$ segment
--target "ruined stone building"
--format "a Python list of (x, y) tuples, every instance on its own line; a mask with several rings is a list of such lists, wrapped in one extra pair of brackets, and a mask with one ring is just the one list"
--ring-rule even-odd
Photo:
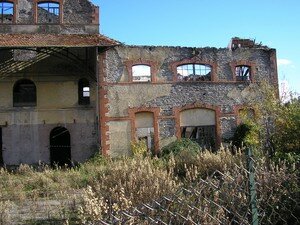
[(99, 34), (99, 9), (87, 0), (0, 0), (0, 160), (7, 165), (17, 165), (21, 163), (35, 164), (39, 162), (65, 164), (71, 161), (82, 162), (97, 152), (113, 156), (130, 154), (130, 143), (134, 140), (144, 140), (151, 151), (157, 154), (162, 147), (178, 138), (185, 137), (195, 140), (202, 146), (215, 148), (219, 146), (224, 139), (231, 137), (238, 122), (238, 113), (247, 102), (250, 96), (255, 94), (256, 83), (263, 79), (277, 86), (276, 50), (257, 45), (251, 40), (233, 38), (227, 48), (156, 47), (152, 46), (128, 46)]

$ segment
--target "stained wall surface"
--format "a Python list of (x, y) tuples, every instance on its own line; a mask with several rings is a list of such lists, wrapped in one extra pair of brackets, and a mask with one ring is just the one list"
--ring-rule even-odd
[[(97, 85), (95, 71), (96, 65), (94, 60), (87, 63), (86, 59), (96, 54), (96, 48), (73, 48), (68, 50), (70, 54), (77, 55), (78, 62), (73, 62), (70, 58), (64, 57), (59, 58), (54, 55), (49, 55), (39, 62), (33, 61), (24, 67), (19, 66), (25, 61), (15, 61), (14, 67), (16, 68), (14, 73), (7, 74), (1, 71), (0, 94), (0, 124), (2, 127), (2, 147), (4, 163), (8, 165), (17, 165), (22, 163), (35, 164), (40, 162), (45, 163), (50, 163), (50, 133), (52, 129), (59, 126), (67, 128), (70, 133), (71, 139), (71, 160), (75, 162), (83, 162), (98, 151), (98, 131), (96, 105), (97, 93), (96, 95)], [(37, 96), (36, 106), (14, 106), (13, 101), (13, 90), (16, 82), (23, 79), (28, 79), (35, 83)], [(86, 105), (80, 105), (78, 101), (78, 81), (83, 78), (89, 81), (90, 91), (90, 104)], [(1, 49), (0, 53), (3, 53), (0, 61), (4, 62), (14, 59), (14, 50)], [(31, 54), (22, 56), (23, 60), (29, 59)]]
[[(119, 46), (109, 50), (102, 58), (106, 70), (99, 73), (103, 76), (102, 88), (104, 92), (100, 99), (106, 101), (103, 117), (105, 122), (101, 131), (106, 133), (107, 143), (103, 139), (106, 153), (113, 155), (120, 151), (120, 147), (115, 147), (115, 142), (122, 142), (124, 146), (124, 152), (128, 152), (129, 140), (135, 140), (136, 136), (134, 123), (135, 117), (134, 112), (158, 110), (155, 117), (157, 129), (156, 136), (159, 149), (180, 136), (179, 130), (180, 126), (180, 112), (186, 109), (199, 108), (213, 110), (216, 117), (217, 139), (219, 144), (232, 136), (237, 123), (237, 109), (247, 104), (254, 99), (260, 99), (257, 93), (258, 83), (264, 80), (275, 86), (277, 85), (276, 50), (263, 46), (254, 45), (249, 47), (227, 48), (199, 48), (177, 47), (133, 46)], [(177, 66), (191, 63), (197, 63), (211, 66), (211, 71), (212, 81), (184, 81), (176, 80)], [(133, 82), (132, 77), (132, 65), (151, 65), (152, 82)], [(241, 65), (251, 66), (251, 80), (241, 81), (236, 80), (235, 67)], [(124, 127), (131, 130), (130, 136), (115, 136), (111, 130), (117, 130), (116, 126), (119, 126), (118, 132), (125, 132)], [(129, 123), (132, 128), (127, 128)]]

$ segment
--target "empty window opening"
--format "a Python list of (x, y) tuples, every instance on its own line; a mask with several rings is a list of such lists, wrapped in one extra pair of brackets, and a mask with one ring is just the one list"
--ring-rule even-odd
[(133, 82), (150, 82), (151, 80), (151, 67), (147, 65), (134, 65), (136, 66), (132, 66), (132, 76)]
[(216, 130), (215, 132), (215, 127), (214, 125), (212, 126), (200, 126), (192, 127), (194, 126), (181, 127), (181, 137), (184, 138), (188, 138), (198, 143), (201, 147), (208, 148), (214, 148), (215, 146), (215, 136)]
[(59, 3), (49, 2), (41, 2), (43, 3), (38, 3), (38, 23), (59, 23), (60, 6)]
[(210, 65), (200, 64), (185, 64), (187, 65), (182, 65), (177, 67), (177, 80), (182, 81), (211, 81), (211, 67)]
[(0, 23), (6, 24), (13, 23), (14, 11), (14, 4), (9, 2), (0, 2)]
[(18, 106), (36, 106), (37, 99), (36, 94), (36, 87), (34, 83), (30, 80), (26, 79), (23, 79), (16, 82), (13, 89), (13, 106), (17, 107)]
[(188, 138), (196, 142), (203, 148), (210, 148), (214, 149), (216, 146), (216, 128), (215, 115), (215, 111), (207, 109), (188, 109), (190, 110), (185, 110), (180, 113), (180, 129), (182, 138)]
[(79, 80), (78, 85), (78, 101), (79, 105), (86, 105), (90, 104), (90, 92), (89, 81), (87, 79), (83, 78)]
[(251, 78), (251, 67), (243, 65), (239, 65), (241, 66), (236, 66), (235, 70), (236, 80), (239, 81), (249, 81)]
[(151, 112), (140, 112), (135, 114), (135, 118), (136, 134), (138, 140), (143, 141), (145, 142), (149, 151), (153, 151), (154, 149), (154, 128), (153, 113)]
[(62, 127), (55, 127), (50, 133), (50, 161), (52, 166), (58, 165), (59, 166), (66, 166), (64, 165), (70, 166), (71, 164), (71, 151), (70, 138), (70, 134), (68, 130), (66, 128)]

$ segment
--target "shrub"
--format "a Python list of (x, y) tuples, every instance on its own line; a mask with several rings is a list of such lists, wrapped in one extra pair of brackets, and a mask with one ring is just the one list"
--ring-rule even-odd
[(138, 140), (140, 141), (135, 141), (131, 142), (131, 150), (133, 154), (133, 156), (144, 156), (146, 155), (148, 150), (146, 142), (143, 140)]
[(185, 138), (182, 138), (177, 140), (162, 148), (161, 152), (161, 156), (164, 157), (169, 157), (170, 154), (172, 154), (175, 156), (184, 150), (189, 152), (191, 154), (199, 153), (200, 149), (200, 146), (195, 142), (189, 139)]

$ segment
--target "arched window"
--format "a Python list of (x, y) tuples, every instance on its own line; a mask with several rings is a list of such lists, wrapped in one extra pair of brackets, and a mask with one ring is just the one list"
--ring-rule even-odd
[(2, 1), (0, 3), (0, 23), (5, 24), (13, 23), (14, 17), (14, 4), (10, 2), (6, 2)]
[(52, 2), (50, 1), (48, 2), (42, 2), (38, 3), (37, 8), (37, 22), (40, 23), (59, 23), (60, 21), (60, 4), (56, 2)]
[(36, 94), (36, 87), (34, 83), (30, 80), (26, 79), (23, 79), (16, 82), (13, 89), (13, 106), (17, 107), (20, 106), (36, 106), (37, 99)]
[(178, 66), (177, 67), (177, 80), (182, 81), (210, 81), (212, 80), (211, 73), (211, 67), (210, 65), (202, 64), (186, 64)]
[(87, 79), (83, 78), (78, 81), (78, 104), (81, 105), (86, 105), (90, 104), (90, 90), (89, 81)]
[(251, 79), (251, 67), (246, 65), (239, 65), (235, 67), (235, 69), (236, 81), (250, 81)]
[(188, 109), (180, 112), (180, 122), (181, 138), (188, 138), (198, 143), (202, 147), (210, 148), (215, 148), (216, 144), (216, 125), (215, 112), (214, 110), (198, 108)]
[(132, 66), (132, 78), (133, 82), (150, 82), (151, 80), (151, 67), (147, 65), (136, 65)]

